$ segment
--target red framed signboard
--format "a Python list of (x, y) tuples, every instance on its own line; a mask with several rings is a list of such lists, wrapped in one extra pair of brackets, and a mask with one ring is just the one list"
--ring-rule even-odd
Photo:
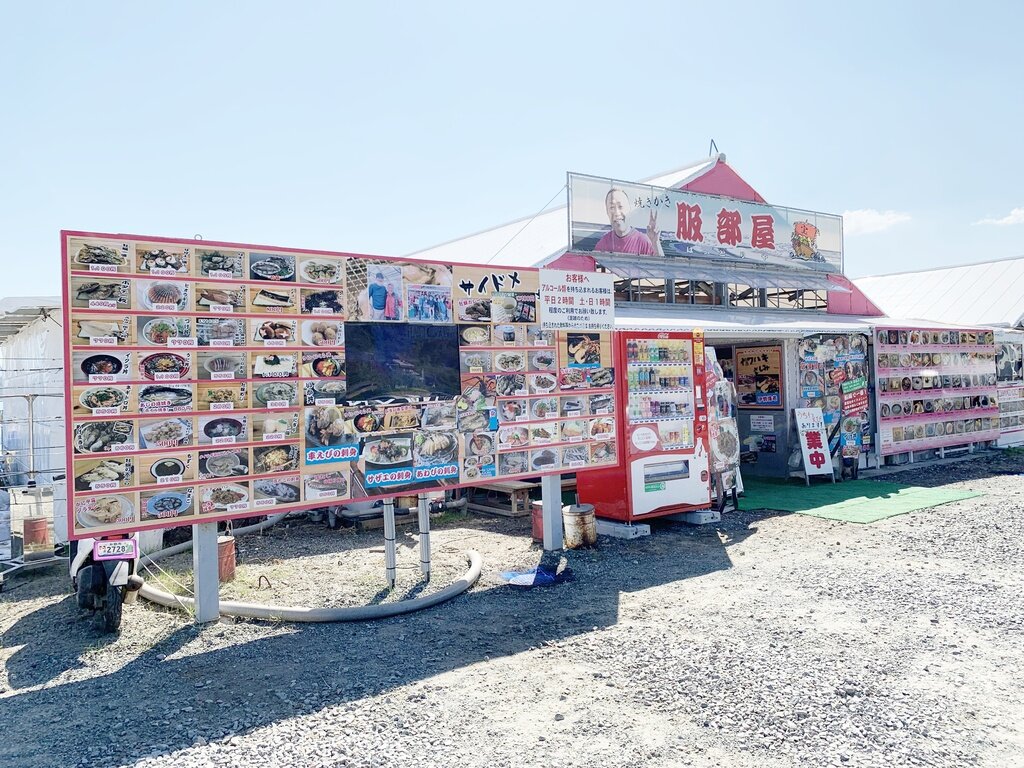
[(217, 242), (67, 231), (62, 232), (69, 530), (72, 538), (205, 522), (518, 477), (587, 470), (616, 462), (613, 356), (609, 330), (545, 330), (539, 322), (537, 269), (467, 266), (339, 253)]

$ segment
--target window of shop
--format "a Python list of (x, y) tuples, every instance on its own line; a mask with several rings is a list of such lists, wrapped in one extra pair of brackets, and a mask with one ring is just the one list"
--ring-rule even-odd
[(762, 299), (762, 292), (757, 288), (741, 284), (728, 284), (728, 288), (729, 306), (740, 308), (757, 308), (763, 306)]
[(665, 303), (671, 300), (671, 285), (672, 281), (663, 279), (634, 278), (634, 279), (619, 280), (615, 282), (615, 297), (616, 301), (650, 303)]
[(737, 308), (823, 311), (827, 309), (827, 291), (795, 288), (760, 288), (743, 284), (730, 284), (693, 280), (649, 278), (618, 279), (615, 283), (615, 298), (618, 302), (663, 304), (668, 303), (694, 305), (722, 305)]

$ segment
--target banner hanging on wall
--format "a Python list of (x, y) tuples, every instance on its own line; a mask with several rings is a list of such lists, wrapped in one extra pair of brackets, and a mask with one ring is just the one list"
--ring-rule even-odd
[[(509, 478), (582, 470), (617, 462), (611, 333), (584, 316), (566, 315), (556, 330), (540, 323), (540, 272), (532, 269), (453, 265), (226, 243), (66, 232), (62, 236), (70, 528), (72, 538), (195, 523)], [(588, 285), (587, 272), (578, 277), (561, 284)], [(577, 404), (570, 418), (561, 401)], [(604, 286), (603, 275), (589, 284)]]
[(736, 388), (739, 406), (743, 408), (781, 408), (783, 387), (782, 375), (782, 346), (760, 346), (758, 347), (737, 347), (734, 352), (736, 363)]
[(571, 250), (578, 252), (605, 252), (646, 256), (682, 256), (777, 266), (827, 273), (842, 273), (842, 216), (706, 195), (606, 178), (570, 173), (568, 179)]

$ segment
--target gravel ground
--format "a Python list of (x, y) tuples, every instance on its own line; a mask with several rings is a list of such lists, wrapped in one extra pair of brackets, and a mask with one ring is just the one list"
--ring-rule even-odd
[[(495, 571), (537, 565), (542, 553), (529, 542), (529, 521), (452, 517), (434, 528), (436, 578), (426, 590), (438, 589), (467, 568), (461, 550), (475, 547), (484, 557), (484, 576), (472, 591), (426, 612), (370, 624), (296, 625), (238, 622), (194, 628), (186, 616), (141, 604), (128, 608), (120, 636), (103, 637), (77, 609), (60, 573), (19, 576), (0, 597), (0, 723), (0, 765), (20, 766), (406, 766), (788, 766), (1024, 766), (1024, 714), (1017, 674), (1024, 666), (1024, 462), (1019, 455), (999, 454), (884, 477), (927, 485), (947, 484), (981, 490), (984, 496), (862, 527), (797, 515), (742, 511), (711, 527), (659, 524), (651, 537), (629, 542), (601, 538), (599, 549), (564, 553), (576, 580), (546, 588), (519, 590), (503, 585)], [(276, 528), (265, 537), (241, 540), (238, 578), (224, 594), (291, 604), (355, 604), (384, 599), (381, 533), (334, 532), (303, 522)], [(413, 530), (400, 531), (398, 596), (420, 592)]]

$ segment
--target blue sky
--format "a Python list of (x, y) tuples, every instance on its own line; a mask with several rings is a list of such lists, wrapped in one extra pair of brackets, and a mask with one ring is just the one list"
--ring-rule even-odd
[(58, 293), (58, 230), (67, 228), (215, 239), (398, 255), (537, 212), (563, 185), (567, 169), (633, 180), (704, 158), (712, 137), (736, 169), (772, 203), (848, 215), (845, 248), (848, 275), (855, 276), (1024, 254), (1024, 161), (1019, 138), (1024, 119), (1024, 60), (1017, 39), (1024, 17), (1018, 3), (984, 3), (823, 3), (549, 2), (485, 3), (6, 3), (0, 11), (0, 147), (0, 261), (8, 270), (2, 296)]

